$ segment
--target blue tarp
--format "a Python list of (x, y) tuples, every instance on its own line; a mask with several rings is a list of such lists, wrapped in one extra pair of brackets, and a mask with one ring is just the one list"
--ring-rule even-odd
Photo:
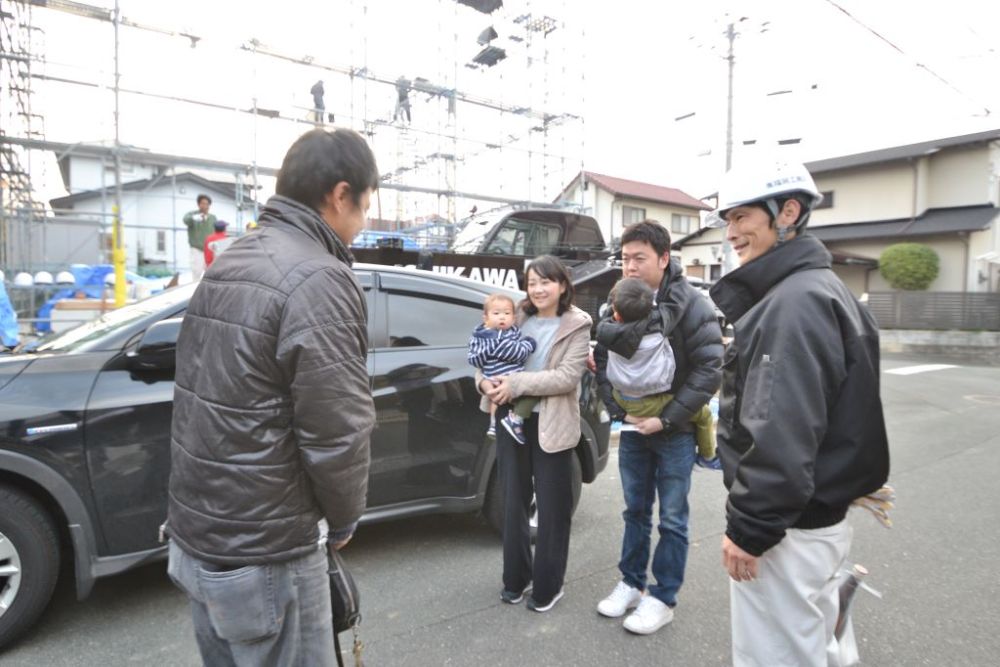
[[(69, 270), (74, 274), (75, 282), (74, 286), (61, 289), (54, 293), (48, 301), (38, 310), (37, 319), (44, 320), (50, 320), (52, 311), (56, 302), (65, 299), (74, 297), (77, 293), (82, 291), (88, 298), (101, 299), (105, 286), (106, 275), (114, 273), (114, 267), (110, 265), (72, 265)], [(36, 323), (35, 330), (39, 333), (46, 333), (51, 331), (51, 323), (46, 321)], [(139, 275), (132, 272), (126, 272), (126, 281), (131, 282), (147, 280)]]
[(16, 346), (19, 340), (19, 335), (16, 314), (12, 306), (10, 299), (2, 282), (0, 282), (0, 343), (7, 347), (12, 347)]

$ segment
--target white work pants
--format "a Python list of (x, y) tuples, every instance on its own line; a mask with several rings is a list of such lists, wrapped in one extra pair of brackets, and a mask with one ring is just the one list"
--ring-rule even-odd
[(789, 529), (781, 542), (759, 558), (757, 579), (750, 582), (730, 582), (733, 661), (735, 667), (845, 667), (859, 662), (853, 630), (850, 621), (840, 641), (833, 636), (839, 609), (839, 585), (844, 579), (839, 573), (846, 569), (853, 531), (845, 520), (833, 526), (813, 530)]
[(201, 250), (191, 247), (190, 248), (190, 263), (192, 276), (192, 280), (196, 281), (200, 280), (206, 269), (206, 263), (203, 249)]

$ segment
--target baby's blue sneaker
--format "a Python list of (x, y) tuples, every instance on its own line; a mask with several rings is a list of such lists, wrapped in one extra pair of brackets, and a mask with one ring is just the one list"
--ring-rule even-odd
[(500, 421), (504, 427), (518, 444), (525, 445), (525, 439), (522, 420), (512, 412), (510, 412)]
[(711, 459), (707, 459), (700, 455), (696, 456), (696, 465), (703, 468), (712, 470), (721, 471), (722, 467), (721, 462), (718, 456)]

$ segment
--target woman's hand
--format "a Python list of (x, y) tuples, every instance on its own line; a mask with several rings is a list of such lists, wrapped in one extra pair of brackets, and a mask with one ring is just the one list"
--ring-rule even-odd
[(492, 379), (493, 386), (489, 389), (485, 389), (484, 393), (491, 401), (497, 405), (503, 405), (511, 402), (513, 399), (508, 376)]
[(490, 393), (495, 386), (496, 382), (489, 378), (485, 378), (479, 383), (479, 388), (481, 392), (484, 396), (490, 397)]

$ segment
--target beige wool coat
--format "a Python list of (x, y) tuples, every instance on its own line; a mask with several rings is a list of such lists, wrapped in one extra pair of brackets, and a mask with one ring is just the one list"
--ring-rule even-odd
[[(581, 379), (586, 369), (586, 362), (590, 349), (590, 339), (591, 317), (579, 308), (573, 306), (560, 317), (561, 321), (547, 359), (545, 370), (529, 372), (525, 371), (508, 375), (510, 388), (514, 398), (525, 396), (536, 396), (541, 397), (539, 415), (539, 445), (543, 451), (554, 453), (575, 447), (581, 438), (579, 400), (578, 395)], [(489, 411), (490, 400), (484, 396), (481, 402), (481, 409), (485, 412)], [(478, 391), (483, 378), (482, 372), (476, 371), (476, 386)], [(526, 319), (523, 313), (519, 313), (518, 326)]]

